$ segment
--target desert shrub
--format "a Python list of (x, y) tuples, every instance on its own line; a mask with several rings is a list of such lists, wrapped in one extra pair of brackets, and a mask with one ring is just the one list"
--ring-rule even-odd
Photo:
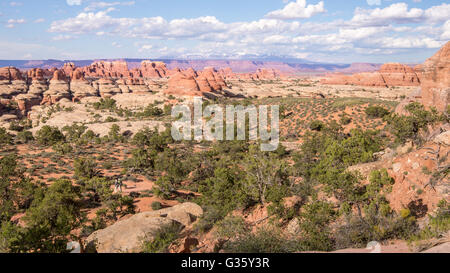
[(72, 152), (73, 152), (73, 146), (68, 143), (57, 143), (52, 146), (53, 150), (59, 154), (63, 155), (68, 154)]
[(154, 192), (157, 196), (161, 198), (166, 199), (170, 198), (173, 194), (175, 194), (177, 190), (179, 185), (172, 176), (163, 176), (159, 177), (155, 183), (156, 187), (155, 186)]
[(76, 158), (74, 161), (74, 173), (76, 178), (79, 179), (90, 179), (94, 177), (98, 174), (98, 172), (96, 168), (97, 164), (93, 158)]
[(290, 253), (295, 252), (301, 250), (300, 244), (295, 240), (289, 239), (284, 236), (281, 231), (275, 228), (260, 228), (256, 233), (251, 232), (239, 237), (224, 244), (223, 248), (225, 252), (230, 253)]
[(164, 113), (164, 111), (158, 107), (151, 104), (150, 104), (142, 111), (144, 112), (136, 113), (137, 118), (138, 117), (158, 117), (163, 115)]
[(347, 125), (351, 123), (352, 119), (352, 118), (349, 117), (345, 115), (346, 116), (344, 116), (340, 119), (340, 123), (343, 125)]
[(120, 126), (116, 125), (118, 124), (113, 124), (111, 127), (109, 132), (108, 133), (108, 139), (109, 141), (118, 142), (124, 142), (125, 140), (124, 136), (120, 133)]
[(195, 223), (194, 227), (194, 231), (197, 233), (205, 233), (209, 231), (214, 225), (217, 222), (222, 219), (223, 219), (224, 215), (223, 215), (222, 211), (214, 207), (204, 207), (204, 213), (202, 217)]
[(93, 105), (94, 109), (99, 110), (110, 110), (112, 111), (116, 109), (116, 102), (114, 99), (108, 98), (103, 99), (103, 97), (99, 102), (95, 102)]
[(245, 207), (249, 202), (248, 198), (242, 190), (242, 173), (236, 173), (237, 170), (222, 168), (217, 168), (214, 172), (214, 176), (206, 179), (200, 183), (199, 191), (202, 195), (199, 200), (200, 204), (204, 207), (211, 207), (218, 211), (223, 217), (233, 210), (239, 207)]
[(19, 132), (16, 137), (17, 141), (24, 144), (28, 143), (34, 140), (33, 134), (29, 131), (24, 130), (24, 131)]
[(242, 164), (244, 167), (245, 176), (243, 181), (242, 190), (246, 196), (246, 198), (251, 200), (253, 202), (264, 204), (267, 202), (280, 202), (281, 199), (289, 195), (289, 189), (292, 183), (289, 177), (291, 171), (288, 164), (285, 160), (279, 158), (278, 154), (261, 152), (259, 146), (251, 145), (248, 153), (243, 160)]
[(104, 177), (93, 177), (89, 179), (82, 182), (82, 184), (84, 192), (91, 192), (93, 201), (98, 202), (104, 202), (111, 199), (113, 194), (113, 191), (111, 187), (114, 183), (112, 181)]
[(159, 202), (155, 201), (151, 203), (151, 207), (153, 211), (154, 209), (154, 211), (162, 209), (162, 204)]
[(416, 234), (413, 234), (410, 239), (412, 241), (416, 241), (425, 240), (433, 238), (439, 238), (450, 230), (450, 204), (444, 199), (439, 202), (437, 212), (433, 215), (429, 215), (429, 220), (427, 225)]
[(45, 125), (36, 133), (36, 138), (37, 142), (41, 145), (48, 146), (53, 145), (57, 143), (65, 140), (65, 137), (57, 127), (53, 127)]
[(106, 123), (116, 122), (119, 120), (113, 117), (109, 116), (108, 116), (105, 120)]
[(320, 201), (316, 201), (305, 206), (300, 216), (300, 228), (303, 248), (307, 250), (322, 251), (329, 251), (333, 249), (333, 244), (332, 233), (330, 228), (330, 224), (335, 218), (335, 213), (330, 203)]
[(243, 218), (238, 216), (228, 216), (216, 223), (217, 231), (217, 235), (222, 238), (235, 238), (244, 234), (249, 231), (248, 230), (248, 229), (245, 222)]
[(61, 130), (65, 133), (65, 137), (67, 141), (74, 142), (81, 138), (81, 137), (84, 133), (86, 131), (87, 127), (84, 125), (72, 124), (74, 125), (68, 126), (64, 126)]
[(390, 112), (388, 109), (380, 106), (368, 106), (370, 107), (366, 108), (365, 112), (369, 118), (382, 118), (391, 113)]
[(143, 242), (142, 247), (144, 253), (164, 253), (168, 251), (168, 248), (179, 236), (181, 229), (180, 225), (173, 223), (175, 224), (169, 224), (161, 227), (156, 233), (157, 234), (152, 234), (153, 239), (148, 239), (144, 238)]
[(71, 231), (80, 227), (85, 219), (81, 209), (80, 196), (80, 189), (72, 185), (71, 181), (67, 180), (56, 180), (46, 191), (42, 198), (33, 200), (31, 207), (23, 218), (26, 223), (26, 228), (23, 232), (23, 240), (13, 247), (13, 252), (39, 252), (54, 253), (67, 252), (66, 247)]
[(387, 210), (383, 211), (379, 209), (375, 212), (370, 212), (363, 216), (350, 216), (345, 219), (345, 223), (338, 227), (336, 233), (336, 247), (337, 249), (352, 247), (364, 247), (371, 241), (376, 241), (381, 242), (393, 239), (407, 239), (417, 231), (417, 225), (414, 217), (409, 214), (406, 210), (399, 216), (394, 212), (385, 214)]
[(0, 144), (11, 144), (13, 139), (12, 135), (7, 132), (5, 128), (1, 127), (0, 128)]
[(20, 123), (16, 121), (11, 121), (13, 122), (10, 122), (9, 126), (9, 130), (14, 131), (20, 132), (21, 131), (25, 128), (24, 127), (20, 125)]
[(418, 103), (411, 103), (404, 108), (411, 114), (407, 116), (402, 116), (394, 113), (394, 114), (389, 115), (384, 118), (387, 122), (389, 126), (389, 129), (396, 138), (396, 142), (400, 143), (404, 143), (409, 140), (412, 140), (419, 143), (421, 140), (420, 134), (427, 131), (427, 127), (436, 123), (443, 120), (443, 116), (439, 114), (435, 108), (433, 108), (429, 111), (425, 109), (423, 105)]
[(320, 130), (324, 129), (325, 125), (323, 122), (316, 120), (312, 122), (311, 122), (309, 126), (310, 129), (314, 131), (322, 131)]

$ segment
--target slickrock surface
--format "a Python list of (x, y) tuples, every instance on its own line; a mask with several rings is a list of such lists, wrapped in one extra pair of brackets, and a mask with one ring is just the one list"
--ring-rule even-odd
[(204, 214), (201, 207), (193, 203), (186, 202), (182, 204), (156, 211), (146, 212), (137, 214), (125, 220), (119, 221), (112, 225), (104, 229), (96, 231), (89, 236), (86, 241), (86, 245), (88, 249), (94, 249), (99, 253), (134, 253), (142, 251), (142, 244), (143, 240), (152, 240), (160, 228), (166, 225), (177, 224), (183, 227), (189, 226)]

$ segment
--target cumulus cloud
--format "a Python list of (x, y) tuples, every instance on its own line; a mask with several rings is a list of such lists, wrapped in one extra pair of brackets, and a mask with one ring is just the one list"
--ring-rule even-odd
[(291, 2), (286, 5), (283, 9), (273, 11), (267, 14), (266, 17), (271, 18), (286, 20), (293, 19), (297, 19), (310, 18), (315, 15), (320, 13), (324, 13), (326, 11), (324, 7), (324, 2), (322, 1), (315, 5), (311, 4), (307, 5), (306, 0), (298, 0), (295, 2)]
[(395, 3), (385, 8), (380, 8), (365, 10), (367, 9), (357, 8), (351, 21), (354, 25), (369, 26), (387, 25), (393, 23), (409, 23), (432, 22), (438, 22), (447, 20), (450, 13), (450, 4), (444, 4), (437, 6), (429, 7), (431, 8), (425, 10), (418, 8), (411, 8), (410, 10), (406, 3)]
[(442, 28), (443, 32), (441, 36), (441, 39), (444, 40), (450, 40), (450, 20), (448, 20), (443, 26)]
[[(213, 16), (206, 16), (168, 20), (160, 16), (135, 18), (114, 16), (112, 12), (119, 2), (109, 2), (97, 11), (85, 10), (74, 17), (52, 22), (48, 32), (62, 34), (54, 40), (71, 39), (80, 35), (90, 35), (126, 38), (135, 41), (136, 52), (145, 56), (186, 58), (196, 56), (215, 58), (238, 58), (242, 56), (275, 55), (292, 56), (327, 56), (332, 55), (339, 59), (346, 54), (379, 55), (404, 51), (408, 49), (425, 48), (438, 48), (449, 39), (450, 33), (447, 13), (448, 3), (426, 9), (409, 8), (406, 3), (396, 3), (384, 8), (363, 9), (359, 8), (355, 9), (353, 18), (347, 21), (342, 19), (317, 22), (312, 21), (286, 20), (292, 17), (274, 18), (270, 16), (258, 20), (226, 23)], [(314, 9), (307, 7), (321, 5), (307, 5), (305, 1), (287, 3), (299, 5), (304, 8), (301, 13), (296, 13), (297, 17), (312, 16)], [(173, 40), (180, 41), (176, 46), (171, 46)], [(112, 43), (111, 47), (120, 47), (119, 43)], [(179, 44), (188, 45), (180, 49)], [(149, 39), (157, 42), (148, 43)], [(186, 39), (194, 42), (185, 43)], [(93, 10), (98, 9), (91, 6)]]

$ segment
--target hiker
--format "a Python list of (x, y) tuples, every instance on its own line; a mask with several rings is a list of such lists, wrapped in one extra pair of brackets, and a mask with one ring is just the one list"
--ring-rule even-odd
[(114, 187), (115, 185), (114, 193), (120, 192), (121, 194), (122, 192), (122, 184), (123, 186), (122, 178), (121, 180), (118, 176), (115, 180), (115, 182)]

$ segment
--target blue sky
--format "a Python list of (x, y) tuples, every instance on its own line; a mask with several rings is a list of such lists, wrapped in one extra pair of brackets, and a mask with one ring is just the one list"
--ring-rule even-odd
[(263, 56), (273, 56), (291, 58), (304, 58), (312, 61), (341, 63), (360, 62), (393, 62), (418, 63), (430, 56), (450, 39), (450, 2), (434, 0), (357, 0), (349, 1), (327, 0), (189, 0), (99, 0), (1, 0), (0, 5), (0, 59), (78, 59), (115, 58), (191, 58), (233, 59)]

